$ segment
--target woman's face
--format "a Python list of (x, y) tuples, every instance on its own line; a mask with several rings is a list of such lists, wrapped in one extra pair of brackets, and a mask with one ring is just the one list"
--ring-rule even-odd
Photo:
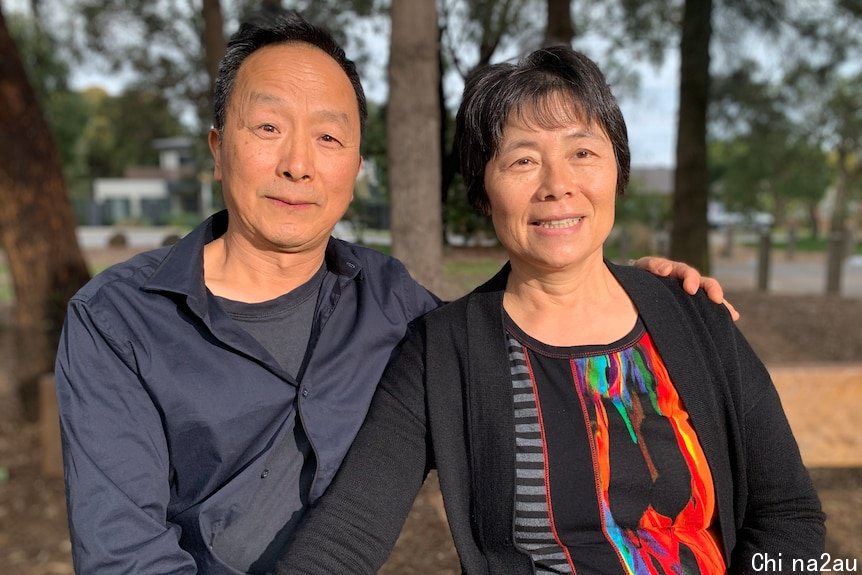
[(587, 125), (560, 106), (559, 128), (542, 128), (530, 110), (511, 114), (505, 125), (498, 153), (487, 163), (484, 180), (494, 227), (513, 264), (549, 271), (557, 271), (591, 262), (602, 260), (602, 246), (613, 225), (617, 176), (617, 165), (613, 147), (605, 131), (595, 124)]

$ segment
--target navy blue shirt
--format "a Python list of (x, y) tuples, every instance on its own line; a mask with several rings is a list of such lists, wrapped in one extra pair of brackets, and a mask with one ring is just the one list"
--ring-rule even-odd
[(439, 305), (439, 300), (412, 279), (400, 262), (374, 251), (330, 238), (326, 253), (324, 277), (309, 344), (312, 349), (300, 384), (280, 367), (277, 361), (224, 312), (203, 282), (203, 246), (227, 229), (227, 213), (223, 212), (209, 219), (173, 246), (141, 254), (98, 275), (71, 299), (58, 351), (56, 369), (71, 538), (76, 571), (84, 573), (237, 573), (211, 552), (212, 542), (242, 509), (266, 474), (268, 455), (276, 448), (295, 409), (313, 451), (316, 467), (309, 494), (311, 504), (326, 490), (363, 420), (380, 375), (410, 321)]

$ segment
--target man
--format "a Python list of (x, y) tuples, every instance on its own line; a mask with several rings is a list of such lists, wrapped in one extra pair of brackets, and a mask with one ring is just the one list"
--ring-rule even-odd
[[(71, 539), (76, 570), (81, 573), (257, 573), (272, 570), (279, 550), (309, 505), (325, 491), (361, 424), (380, 374), (409, 322), (437, 306), (440, 301), (411, 279), (401, 263), (376, 252), (330, 238), (330, 233), (347, 208), (361, 163), (359, 145), (366, 114), (365, 98), (354, 66), (328, 33), (290, 13), (265, 26), (244, 25), (229, 44), (216, 84), (215, 125), (208, 138), (228, 209), (208, 219), (173, 247), (142, 254), (97, 276), (72, 299), (58, 352), (56, 375), (61, 417)], [(693, 269), (688, 281), (698, 283)]]

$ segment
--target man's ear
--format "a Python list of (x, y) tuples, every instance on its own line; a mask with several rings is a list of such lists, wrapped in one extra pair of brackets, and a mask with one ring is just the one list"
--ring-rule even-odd
[(220, 148), (221, 143), (220, 134), (215, 128), (211, 128), (208, 134), (208, 143), (214, 162), (214, 172), (213, 176), (216, 181), (221, 181)]

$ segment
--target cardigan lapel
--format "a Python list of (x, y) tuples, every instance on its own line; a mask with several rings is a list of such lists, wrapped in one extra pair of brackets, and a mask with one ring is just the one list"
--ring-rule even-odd
[(710, 468), (715, 486), (716, 506), (724, 544), (725, 558), (729, 561), (729, 549), (733, 546), (735, 527), (733, 519), (734, 483), (726, 428), (721, 417), (726, 407), (718, 388), (725, 383), (714, 379), (721, 376), (711, 369), (703, 353), (709, 353), (698, 345), (702, 340), (692, 331), (691, 320), (678, 305), (674, 305), (675, 298), (661, 280), (649, 273), (635, 268), (608, 264), (609, 268), (632, 299), (666, 366), (674, 386), (682, 399)]
[(468, 407), (468, 437), (472, 471), (471, 476), (471, 489), (474, 494), (474, 519), (478, 525), (477, 532), (485, 549), (493, 551), (489, 558), (503, 559), (499, 565), (489, 565), (492, 573), (522, 573), (525, 565), (529, 565), (529, 559), (514, 548), (513, 539), (515, 454), (514, 449), (514, 413), (512, 399), (511, 377), (502, 314), (503, 293), (510, 268), (507, 263), (500, 272), (470, 295), (467, 304), (466, 325), (469, 374), (466, 382)]

